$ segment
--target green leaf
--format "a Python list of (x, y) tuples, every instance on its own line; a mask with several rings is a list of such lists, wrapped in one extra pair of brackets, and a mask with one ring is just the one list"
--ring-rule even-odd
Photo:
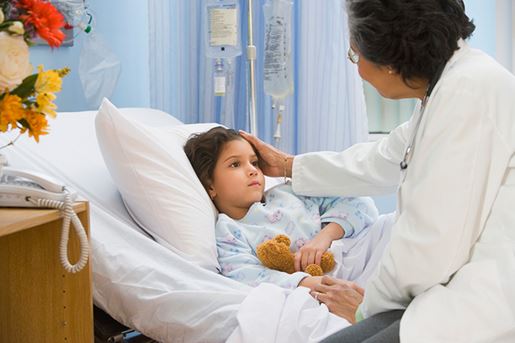
[(22, 118), (23, 119), (19, 119), (18, 122), (19, 123), (25, 128), (29, 130), (31, 129), (30, 125), (26, 120)]
[(34, 74), (25, 78), (22, 83), (15, 88), (11, 93), (11, 94), (16, 95), (23, 99), (27, 98), (35, 93), (35, 85), (38, 75), (39, 74)]

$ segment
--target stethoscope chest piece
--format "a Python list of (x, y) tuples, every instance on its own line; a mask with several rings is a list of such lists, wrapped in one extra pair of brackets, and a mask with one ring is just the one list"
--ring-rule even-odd
[[(412, 142), (406, 149), (403, 160), (400, 163), (400, 167), (401, 171), (403, 171), (407, 169), (411, 151), (413, 142)], [(418, 124), (417, 127), (418, 129)]]

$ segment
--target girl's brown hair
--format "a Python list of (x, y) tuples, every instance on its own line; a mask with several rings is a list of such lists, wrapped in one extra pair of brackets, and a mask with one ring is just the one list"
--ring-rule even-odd
[(198, 134), (194, 134), (189, 138), (184, 147), (184, 150), (195, 172), (205, 189), (208, 190), (211, 183), (216, 163), (225, 144), (233, 140), (244, 139), (235, 130), (226, 128), (219, 126), (211, 129), (206, 132)]

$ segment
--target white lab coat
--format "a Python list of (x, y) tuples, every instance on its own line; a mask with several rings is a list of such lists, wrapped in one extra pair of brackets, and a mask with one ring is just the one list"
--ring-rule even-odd
[(381, 141), (358, 144), (340, 153), (323, 152), (300, 155), (294, 159), (292, 176), (294, 192), (307, 195), (371, 195), (398, 192), (398, 211), (390, 242), (375, 272), (366, 285), (364, 301), (359, 308), (365, 317), (393, 309), (407, 309), (401, 321), (400, 334), (401, 342), (515, 342), (515, 77), (484, 53), (470, 48), (460, 40), (460, 48), (448, 63), (429, 100), (418, 129), (412, 158), (406, 171), (401, 173), (399, 166), (419, 115), (417, 109), (411, 121), (402, 125)]

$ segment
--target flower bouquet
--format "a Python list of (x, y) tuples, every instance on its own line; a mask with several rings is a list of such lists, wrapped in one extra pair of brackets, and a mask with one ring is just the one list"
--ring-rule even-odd
[(59, 47), (62, 43), (65, 36), (61, 29), (66, 25), (63, 15), (49, 2), (41, 0), (0, 0), (0, 132), (20, 131), (15, 140), (25, 133), (39, 142), (39, 137), (48, 133), (48, 127), (47, 116), (55, 117), (57, 107), (53, 102), (56, 98), (55, 94), (61, 90), (62, 79), (69, 71), (68, 67), (58, 70), (45, 70), (40, 65), (35, 74), (29, 60), (29, 48), (34, 38), (38, 37), (44, 40), (53, 48)]

